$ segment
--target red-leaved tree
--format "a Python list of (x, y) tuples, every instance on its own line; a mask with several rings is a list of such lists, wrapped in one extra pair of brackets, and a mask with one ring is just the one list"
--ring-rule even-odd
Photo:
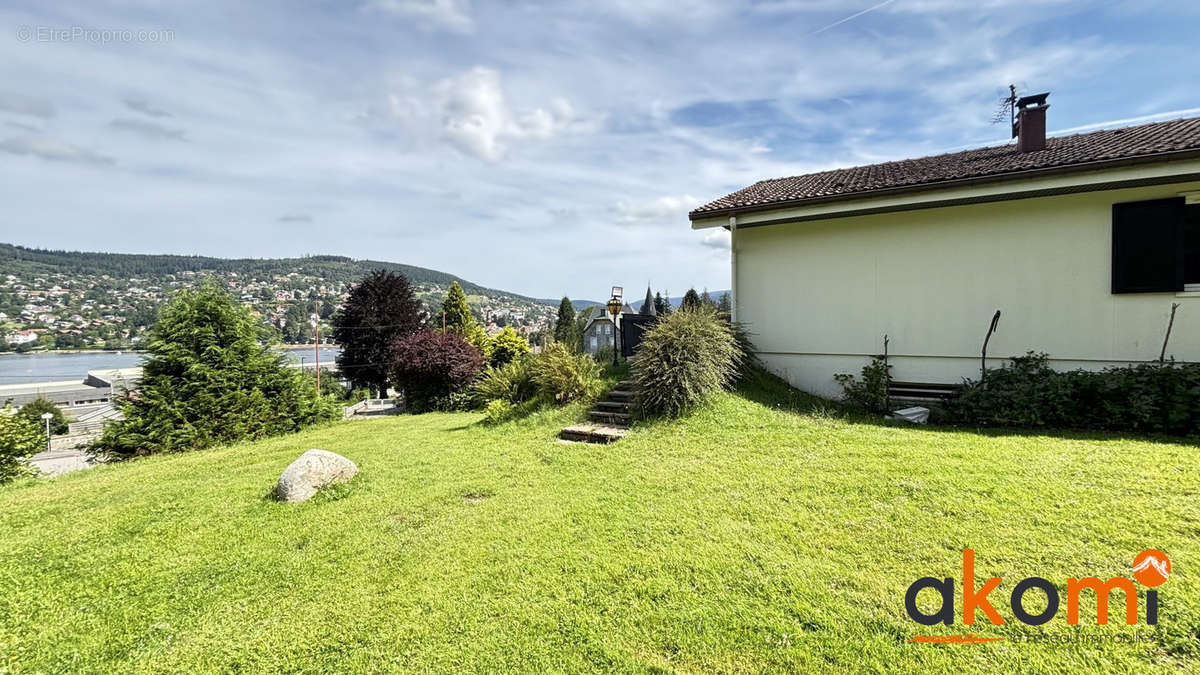
[(418, 412), (439, 408), (453, 394), (463, 390), (476, 378), (483, 368), (483, 359), (479, 351), (455, 333), (443, 333), (426, 330), (397, 338), (393, 343), (390, 373), (394, 387), (404, 392), (408, 409)]

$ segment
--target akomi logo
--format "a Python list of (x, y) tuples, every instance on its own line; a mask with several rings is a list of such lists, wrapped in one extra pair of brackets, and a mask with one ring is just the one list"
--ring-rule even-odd
[[(1125, 624), (1137, 625), (1139, 612), (1137, 587), (1132, 579), (1114, 576), (1106, 581), (1093, 577), (1067, 578), (1067, 623), (1072, 626), (1080, 624), (1079, 601), (1084, 590), (1093, 591), (1096, 599), (1096, 625), (1108, 624), (1110, 596), (1114, 591), (1122, 591), (1125, 604)], [(911, 619), (923, 625), (953, 625), (955, 618), (955, 579), (924, 577), (910, 585), (905, 595), (905, 610)], [(1028, 625), (1037, 626), (1047, 623), (1057, 615), (1062, 602), (1056, 586), (1044, 577), (1029, 577), (1018, 582), (1010, 593), (1008, 605), (1014, 618)], [(1003, 580), (999, 577), (991, 577), (980, 587), (975, 587), (975, 551), (967, 548), (963, 552), (962, 583), (962, 624), (975, 625), (977, 611), (981, 612), (993, 625), (1006, 625), (1006, 621), (991, 603), (989, 595), (998, 589)], [(1144, 616), (1146, 625), (1157, 625), (1159, 607), (1157, 587), (1167, 581), (1171, 573), (1170, 559), (1158, 549), (1148, 549), (1136, 555), (1132, 566), (1133, 578), (1147, 589)], [(1001, 641), (1005, 638), (984, 638), (974, 634), (959, 636), (917, 636), (911, 639), (917, 642), (982, 642)], [(933, 613), (923, 612), (917, 605), (917, 595), (926, 587), (935, 591), (941, 596), (941, 607)], [(1026, 611), (1024, 604), (1025, 593), (1038, 588), (1046, 597), (1046, 607), (1036, 614)]]

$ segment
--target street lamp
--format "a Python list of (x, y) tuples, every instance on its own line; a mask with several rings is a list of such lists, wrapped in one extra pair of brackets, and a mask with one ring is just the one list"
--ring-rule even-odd
[[(319, 331), (320, 321), (320, 315), (314, 311), (314, 313), (310, 315), (310, 323), (315, 332), (314, 350), (316, 381), (316, 393), (320, 397), (320, 376), (319, 357), (320, 335)], [(314, 301), (314, 310), (318, 307), (316, 299)]]
[[(612, 316), (613, 326), (613, 365), (615, 368), (618, 364), (617, 355), (617, 318), (622, 306), (622, 302), (620, 298), (615, 295), (607, 302), (607, 309)], [(614, 291), (618, 289), (614, 286)]]
[(46, 437), (46, 450), (48, 453), (51, 449), (50, 426), (50, 422), (53, 417), (53, 413), (45, 412), (40, 417), (44, 420)]

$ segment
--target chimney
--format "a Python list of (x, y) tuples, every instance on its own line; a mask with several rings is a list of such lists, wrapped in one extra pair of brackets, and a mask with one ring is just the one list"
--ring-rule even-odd
[(1046, 110), (1049, 106), (1046, 102), (1049, 92), (1021, 97), (1015, 102), (1018, 109), (1012, 133), (1018, 139), (1017, 150), (1022, 153), (1039, 151), (1045, 149), (1046, 143)]

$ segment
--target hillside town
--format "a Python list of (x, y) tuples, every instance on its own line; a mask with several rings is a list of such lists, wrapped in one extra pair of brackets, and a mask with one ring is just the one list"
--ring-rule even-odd
[[(0, 279), (0, 351), (67, 350), (89, 349), (128, 350), (142, 347), (159, 307), (177, 290), (196, 287), (204, 277), (217, 277), (227, 289), (278, 333), (278, 339), (285, 344), (310, 344), (316, 338), (310, 315), (319, 313), (322, 333), (328, 335), (328, 321), (347, 296), (349, 283), (296, 272), (267, 276), (250, 276), (236, 272), (185, 271), (154, 276), (119, 278), (112, 275), (65, 272), (34, 275), (6, 274)], [(489, 295), (473, 294), (468, 297), (471, 308), (489, 335), (511, 325), (520, 335), (535, 341), (552, 325), (555, 307), (504, 294)], [(448, 286), (432, 282), (414, 283), (417, 296), (428, 308), (440, 306)]]

